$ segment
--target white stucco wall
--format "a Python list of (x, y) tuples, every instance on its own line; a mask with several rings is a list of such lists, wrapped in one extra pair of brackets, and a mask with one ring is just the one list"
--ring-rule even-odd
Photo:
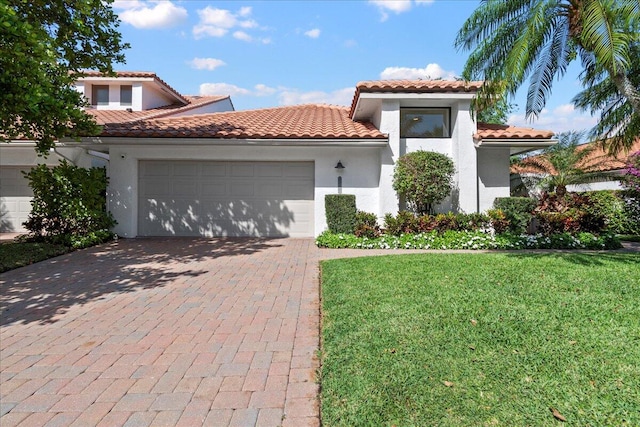
[(118, 223), (114, 230), (121, 237), (136, 237), (138, 228), (138, 161), (143, 160), (172, 160), (277, 161), (313, 161), (315, 185), (314, 196), (314, 234), (317, 235), (326, 229), (324, 206), (324, 195), (338, 193), (335, 165), (340, 159), (345, 167), (343, 174), (343, 194), (356, 194), (357, 208), (380, 215), (379, 209), (378, 184), (380, 178), (379, 156), (380, 148), (364, 147), (308, 147), (276, 146), (186, 146), (182, 143), (176, 142), (176, 146), (146, 146), (120, 145), (111, 147), (110, 154), (108, 206)]
[(623, 188), (619, 181), (602, 181), (600, 182), (594, 182), (586, 184), (575, 185), (571, 185), (567, 186), (567, 190), (573, 192), (597, 191), (602, 190), (622, 190)]
[(176, 114), (172, 114), (171, 117), (177, 117), (193, 115), (198, 114), (203, 114), (221, 112), (233, 111), (233, 106), (230, 99), (227, 98), (214, 103), (203, 106), (198, 108), (194, 108), (181, 113)]
[(509, 162), (510, 152), (509, 148), (480, 148), (478, 151), (478, 181), (479, 201), (478, 205), (480, 213), (492, 208), (496, 197), (510, 197), (510, 183)]

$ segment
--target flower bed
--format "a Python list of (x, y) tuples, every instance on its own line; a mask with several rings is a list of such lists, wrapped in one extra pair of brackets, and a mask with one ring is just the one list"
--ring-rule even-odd
[(396, 236), (384, 234), (376, 238), (358, 237), (352, 234), (336, 234), (326, 231), (317, 237), (316, 241), (317, 247), (328, 248), (378, 249), (458, 249), (475, 250), (492, 249), (507, 250), (530, 249), (578, 249), (603, 250), (618, 249), (622, 247), (620, 241), (612, 234), (596, 235), (586, 232), (572, 234), (566, 233), (553, 234), (548, 236), (540, 234), (532, 235), (495, 234), (479, 231), (447, 231), (443, 233), (431, 232), (412, 234), (403, 234)]

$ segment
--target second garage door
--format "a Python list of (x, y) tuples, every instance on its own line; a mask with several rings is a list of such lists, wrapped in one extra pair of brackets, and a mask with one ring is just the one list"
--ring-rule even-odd
[(191, 161), (139, 161), (139, 181), (138, 234), (142, 236), (280, 236), (301, 237), (314, 236), (313, 224), (314, 164), (310, 162), (255, 162)]

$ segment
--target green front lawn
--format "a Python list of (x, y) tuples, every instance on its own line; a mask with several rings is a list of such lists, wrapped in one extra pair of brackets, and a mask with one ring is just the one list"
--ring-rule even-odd
[(0, 243), (0, 272), (2, 272), (21, 267), (69, 252), (71, 249), (66, 246), (47, 243), (21, 242), (10, 241)]
[(531, 254), (512, 253), (506, 254), (423, 254), (324, 261), (322, 265), (322, 300), (323, 310), (321, 390), (322, 420), (324, 426), (450, 426), (559, 425), (550, 408), (566, 419), (566, 425), (640, 425), (640, 257), (636, 254)]

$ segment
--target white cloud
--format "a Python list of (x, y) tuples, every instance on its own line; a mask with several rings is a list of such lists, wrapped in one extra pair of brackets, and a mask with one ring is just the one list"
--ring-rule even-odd
[(253, 39), (250, 35), (242, 31), (237, 31), (233, 33), (233, 37), (240, 40), (248, 42), (251, 42)]
[(201, 70), (205, 69), (211, 71), (221, 66), (227, 65), (226, 63), (220, 59), (210, 58), (197, 58), (197, 57), (188, 63), (192, 66), (190, 67)]
[(422, 79), (426, 80), (431, 79), (436, 79), (453, 80), (457, 77), (454, 71), (445, 71), (439, 64), (433, 63), (423, 68), (395, 67), (388, 67), (383, 70), (380, 75), (380, 79)]
[(414, 3), (417, 5), (427, 5), (431, 4), (435, 0), (369, 0), (369, 3), (375, 5), (379, 10), (381, 14), (381, 21), (385, 21), (389, 18), (388, 12), (392, 12), (396, 14), (403, 13), (409, 11), (412, 7)]
[(516, 126), (527, 127), (533, 127), (539, 129), (551, 130), (556, 133), (575, 130), (578, 131), (591, 129), (598, 122), (598, 117), (576, 111), (572, 104), (563, 104), (551, 110), (547, 109), (543, 109), (538, 118), (531, 121), (525, 119), (525, 114), (515, 114), (510, 116), (508, 120), (508, 124)]
[[(193, 34), (196, 39), (207, 37), (223, 37), (230, 31), (235, 28), (251, 29), (258, 26), (257, 22), (248, 18), (252, 11), (251, 7), (242, 7), (236, 14), (226, 9), (221, 9), (208, 6), (197, 11), (200, 19), (198, 23), (193, 28)], [(237, 39), (245, 41), (253, 41), (255, 38), (243, 31), (238, 31), (233, 32), (233, 36)]]
[(174, 5), (171, 1), (156, 2), (138, 1), (117, 1), (113, 3), (113, 8), (123, 10), (119, 14), (119, 18), (124, 22), (141, 29), (164, 28), (172, 27), (181, 24), (186, 21), (188, 14), (186, 9), (182, 7)]
[(304, 92), (294, 89), (285, 89), (278, 94), (280, 105), (289, 105), (306, 104), (311, 103), (316, 104), (321, 103), (339, 105), (350, 105), (354, 94), (354, 89), (350, 87), (329, 92), (317, 91)]
[(258, 84), (254, 86), (253, 90), (246, 89), (232, 84), (224, 83), (205, 83), (200, 85), (200, 95), (220, 95), (243, 96), (255, 96), (257, 97), (268, 96), (276, 93), (277, 89), (262, 84)]
[(316, 39), (320, 36), (321, 30), (317, 28), (315, 28), (305, 32), (304, 35), (310, 38)]
[(200, 95), (229, 95), (233, 96), (240, 95), (247, 95), (251, 94), (251, 91), (237, 86), (232, 84), (222, 83), (204, 83), (200, 85)]
[(277, 89), (273, 88), (270, 87), (263, 84), (258, 84), (254, 86), (256, 96), (268, 96), (273, 94), (276, 93)]

